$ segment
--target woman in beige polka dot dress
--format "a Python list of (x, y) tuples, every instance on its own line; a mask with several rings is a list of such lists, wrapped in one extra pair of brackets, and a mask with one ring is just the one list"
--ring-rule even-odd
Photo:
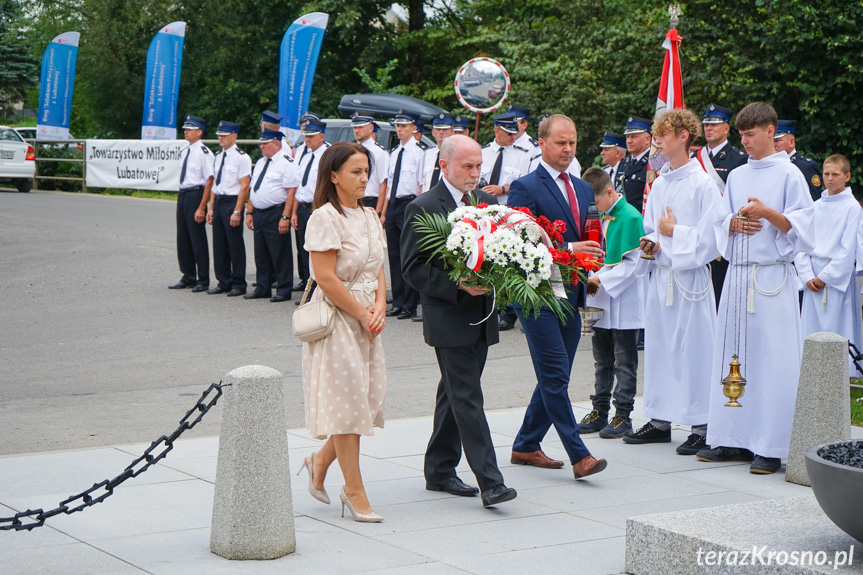
[(378, 522), (384, 518), (373, 512), (366, 495), (359, 466), (360, 435), (373, 436), (373, 427), (384, 427), (383, 405), (386, 389), (386, 367), (380, 334), (385, 325), (386, 287), (383, 266), (385, 235), (375, 212), (362, 204), (371, 161), (369, 152), (361, 145), (343, 142), (330, 147), (321, 157), (313, 213), (309, 220), (305, 236), (305, 248), (310, 254), (311, 277), (319, 284), (310, 299), (327, 298), (336, 308), (334, 330), (326, 337), (303, 345), (303, 381), (307, 425), (311, 436), (327, 440), (322, 448), (305, 459), (303, 467), (309, 472), (309, 493), (324, 503), (330, 502), (324, 487), (324, 479), (329, 466), (337, 459), (346, 482), (340, 494), (343, 516), (346, 505), (355, 521)]

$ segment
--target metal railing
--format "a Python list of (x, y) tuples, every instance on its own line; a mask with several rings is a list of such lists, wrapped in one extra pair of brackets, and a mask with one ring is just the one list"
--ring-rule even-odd
[[(87, 192), (86, 175), (86, 162), (87, 148), (86, 139), (26, 139), (24, 140), (34, 148), (36, 170), (34, 178), (36, 189), (47, 189), (39, 185), (40, 180), (80, 182), (82, 192)], [(50, 170), (40, 169), (40, 162), (45, 168), (44, 163), (63, 163), (80, 165), (80, 176), (48, 174), (45, 173)], [(239, 139), (235, 141), (239, 147), (258, 149), (259, 143), (258, 139)], [(219, 143), (217, 139), (205, 139), (201, 141), (213, 151), (218, 151)], [(55, 154), (62, 156), (55, 158)], [(247, 153), (251, 150), (245, 149)]]

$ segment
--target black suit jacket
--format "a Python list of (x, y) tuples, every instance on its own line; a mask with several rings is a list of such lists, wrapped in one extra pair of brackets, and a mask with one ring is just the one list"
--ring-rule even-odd
[[(475, 326), (469, 325), (481, 321), (493, 311), (493, 301), (491, 296), (471, 296), (450, 279), (441, 258), (437, 255), (428, 263), (428, 254), (419, 252), (418, 244), (421, 237), (415, 230), (413, 224), (415, 216), (424, 212), (446, 214), (456, 209), (456, 204), (442, 178), (439, 183), (410, 203), (406, 209), (404, 229), (400, 240), (402, 272), (405, 281), (420, 293), (422, 308), (424, 338), (427, 344), (434, 347), (461, 347), (475, 344), (484, 333), (488, 346), (498, 342), (498, 316), (494, 312), (484, 323)], [(496, 198), (480, 191), (474, 191), (478, 203), (484, 202), (490, 204), (496, 203)]]

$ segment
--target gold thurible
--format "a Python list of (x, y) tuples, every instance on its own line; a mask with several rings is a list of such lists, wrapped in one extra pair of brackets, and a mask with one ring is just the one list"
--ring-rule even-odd
[(728, 374), (722, 381), (723, 389), (723, 393), (730, 401), (725, 404), (726, 407), (741, 407), (741, 405), (737, 400), (744, 395), (746, 380), (740, 373), (740, 365), (737, 354), (733, 354), (731, 362), (729, 364), (730, 370)]

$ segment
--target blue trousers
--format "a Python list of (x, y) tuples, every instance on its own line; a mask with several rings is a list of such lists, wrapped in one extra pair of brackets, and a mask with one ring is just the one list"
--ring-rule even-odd
[[(513, 445), (513, 452), (532, 452), (540, 449), (540, 444), (553, 424), (573, 465), (590, 454), (580, 437), (576, 420), (568, 393), (568, 386), (574, 357), (580, 338), (581, 322), (578, 313), (568, 319), (565, 326), (548, 308), (543, 308), (538, 317), (534, 318), (532, 314), (524, 315), (520, 306), (514, 306), (525, 333), (538, 382), (526, 411), (523, 422)], [(570, 296), (570, 303), (577, 307), (576, 297)]]

